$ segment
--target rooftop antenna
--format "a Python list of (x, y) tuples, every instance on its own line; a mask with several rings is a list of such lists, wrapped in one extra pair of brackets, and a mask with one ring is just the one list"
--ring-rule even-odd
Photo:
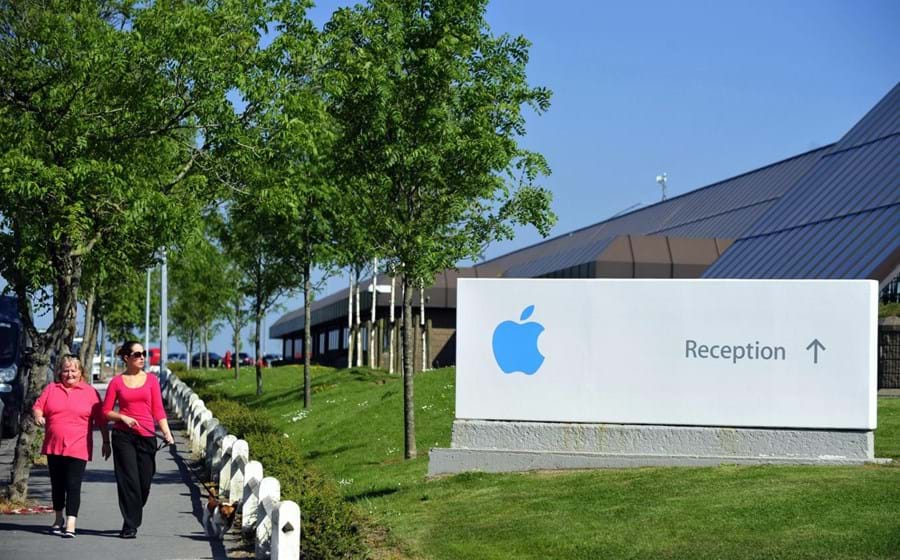
[(667, 173), (664, 172), (660, 175), (656, 175), (656, 182), (661, 186), (661, 190), (662, 194), (661, 201), (666, 201)]

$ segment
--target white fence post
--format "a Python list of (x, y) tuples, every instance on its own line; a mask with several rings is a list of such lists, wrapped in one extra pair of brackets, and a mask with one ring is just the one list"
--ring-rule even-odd
[[(244, 470), (249, 459), (249, 449), (248, 444), (244, 439), (239, 439), (232, 445), (231, 462), (231, 466), (227, 496), (230, 502), (235, 502), (241, 499), (243, 495), (244, 479)], [(238, 507), (240, 511), (240, 501)]]
[(195, 401), (200, 400), (198, 396), (191, 390), (187, 389), (184, 411), (182, 415), (186, 422), (189, 420), (190, 411), (192, 406)]
[(158, 373), (158, 377), (160, 385), (161, 391), (164, 394), (171, 381), (171, 371), (167, 368), (161, 368)]
[(174, 410), (178, 391), (183, 382), (175, 376), (172, 381), (169, 388), (166, 392), (167, 401), (170, 407)]
[(181, 418), (183, 418), (183, 412), (182, 408), (183, 400), (186, 394), (186, 384), (180, 382), (173, 393), (173, 398), (174, 408), (177, 414)]
[(230, 434), (222, 439), (220, 446), (220, 453), (217, 458), (217, 463), (214, 469), (218, 478), (219, 490), (219, 495), (224, 498), (225, 493), (227, 493), (229, 486), (230, 471), (231, 465), (231, 450), (233, 445), (238, 439), (234, 436)]
[(272, 519), (271, 515), (280, 499), (280, 484), (278, 480), (272, 477), (265, 477), (260, 481), (259, 490), (258, 523), (256, 528), (255, 557), (261, 560), (269, 557), (271, 542)]
[(241, 529), (242, 533), (248, 534), (254, 532), (258, 519), (258, 512), (259, 500), (258, 495), (259, 489), (259, 485), (263, 477), (263, 467), (259, 461), (250, 461), (247, 465), (244, 471), (244, 487), (241, 501), (242, 507), (242, 525)]
[(271, 558), (275, 560), (299, 560), (300, 554), (301, 514), (298, 504), (290, 500), (279, 502), (273, 513), (272, 519), (271, 542)]
[(188, 406), (190, 402), (190, 398), (193, 394), (196, 398), (196, 396), (186, 384), (183, 384), (180, 388), (178, 402), (177, 407), (178, 411), (178, 415), (183, 419), (185, 418)]
[(190, 405), (199, 398), (190, 388), (186, 386), (183, 392), (182, 405), (182, 417), (186, 419), (189, 412)]
[(218, 423), (207, 437), (205, 457), (206, 474), (208, 479), (215, 482), (219, 472), (221, 456), (221, 445), (223, 440), (228, 435), (225, 427)]
[(259, 461), (249, 461), (249, 446), (247, 442), (227, 433), (226, 429), (205, 406), (204, 402), (182, 381), (174, 373), (163, 376), (163, 396), (167, 404), (185, 423), (191, 443), (191, 448), (208, 467), (210, 478), (218, 478), (219, 500), (235, 502), (242, 513), (242, 534), (255, 534), (255, 555), (257, 559), (300, 560), (301, 513), (299, 505), (291, 501), (280, 502), (280, 482), (272, 477), (263, 477), (263, 466)]
[(205, 449), (203, 445), (204, 431), (204, 423), (213, 417), (212, 412), (205, 408), (197, 417), (196, 421), (193, 424), (191, 432), (192, 432), (191, 444), (192, 452), (196, 455), (201, 454)]
[(201, 412), (206, 409), (204, 401), (198, 398), (191, 403), (186, 417), (184, 420), (191, 440), (192, 442), (195, 436), (194, 431), (194, 427), (196, 419)]
[(199, 458), (204, 465), (208, 465), (211, 458), (208, 454), (209, 452), (208, 443), (214, 429), (219, 426), (219, 422), (216, 418), (211, 416), (211, 417), (202, 423), (200, 435), (198, 449)]

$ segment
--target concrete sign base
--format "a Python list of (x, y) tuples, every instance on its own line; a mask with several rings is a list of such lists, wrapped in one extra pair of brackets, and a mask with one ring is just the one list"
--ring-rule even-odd
[(468, 471), (503, 472), (554, 469), (609, 468), (652, 466), (707, 466), (721, 464), (791, 464), (856, 465), (883, 461), (874, 458), (874, 436), (872, 431), (855, 430), (789, 429), (565, 423), (472, 420), (455, 420), (450, 449), (431, 449), (429, 460), (429, 477)]

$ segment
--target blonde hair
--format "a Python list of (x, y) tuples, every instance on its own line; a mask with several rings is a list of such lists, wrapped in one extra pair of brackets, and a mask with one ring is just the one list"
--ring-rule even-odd
[(77, 367), (80, 373), (83, 381), (84, 377), (84, 369), (78, 356), (72, 354), (68, 354), (63, 356), (59, 363), (58, 369), (56, 373), (56, 380), (61, 382), (61, 375), (64, 368), (66, 364), (74, 363)]

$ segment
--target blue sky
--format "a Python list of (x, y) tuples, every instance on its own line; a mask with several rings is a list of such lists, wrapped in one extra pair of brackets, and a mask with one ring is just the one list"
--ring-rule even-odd
[[(542, 116), (530, 116), (524, 145), (545, 155), (554, 173), (543, 181), (552, 191), (558, 220), (553, 236), (601, 221), (637, 203), (651, 204), (661, 197), (655, 175), (668, 173), (668, 196), (675, 196), (839, 140), (900, 79), (900, 3), (893, 0), (675, 1), (491, 0), (487, 18), (494, 32), (525, 35), (532, 43), (528, 74), (531, 83), (548, 87), (554, 92), (550, 110)], [(485, 255), (489, 258), (541, 241), (532, 229), (522, 229), (514, 240), (490, 246)], [(352, 2), (322, 1), (309, 13), (314, 22), (321, 27), (336, 8)], [(283, 310), (271, 314), (269, 322), (303, 304), (300, 295), (282, 302)], [(345, 277), (329, 280), (324, 295), (348, 285)], [(225, 349), (227, 335), (219, 335), (212, 347)], [(268, 350), (280, 351), (279, 341), (272, 340)]]
[[(554, 173), (543, 181), (554, 194), (553, 207), (559, 219), (552, 236), (601, 221), (636, 203), (655, 203), (661, 194), (655, 176), (667, 172), (669, 196), (675, 196), (838, 140), (895, 84), (900, 74), (900, 3), (895, 0), (677, 1), (491, 0), (487, 18), (494, 32), (525, 35), (532, 43), (528, 75), (532, 84), (549, 87), (554, 93), (548, 113), (530, 117), (524, 145), (545, 155)], [(533, 230), (523, 228), (513, 241), (495, 244), (485, 254), (490, 258), (541, 240)], [(352, 2), (322, 1), (309, 14), (321, 28), (335, 8)], [(282, 310), (270, 313), (269, 324), (286, 312), (302, 306), (300, 295), (282, 302)], [(229, 346), (230, 333), (222, 331), (210, 345), (219, 354)], [(348, 285), (345, 277), (330, 279), (323, 296)], [(269, 341), (269, 351), (280, 351), (279, 340)], [(168, 346), (175, 352), (182, 348), (173, 338)]]

